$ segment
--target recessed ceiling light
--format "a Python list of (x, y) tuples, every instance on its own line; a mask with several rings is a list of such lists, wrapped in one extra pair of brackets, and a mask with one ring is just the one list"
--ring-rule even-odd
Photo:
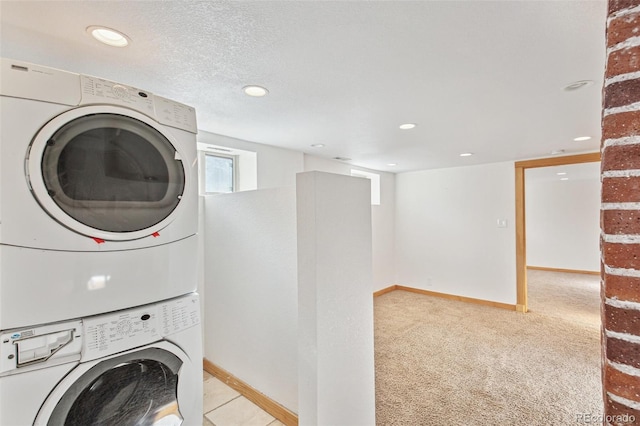
[(387, 166), (391, 166), (392, 167), (397, 166), (397, 163), (388, 163)]
[(559, 176), (563, 176), (567, 174), (566, 172), (558, 172), (557, 175)]
[(560, 150), (555, 150), (551, 151), (551, 154), (554, 155), (559, 155), (564, 153), (566, 151), (563, 149), (558, 149)]
[(400, 124), (399, 128), (403, 130), (407, 130), (412, 129), (416, 127), (416, 124), (412, 123), (410, 123)]
[(322, 144), (312, 144), (311, 147), (316, 148), (322, 148), (326, 145)]
[(99, 26), (90, 26), (85, 30), (97, 40), (101, 42), (110, 46), (119, 47), (126, 47), (129, 43), (129, 38), (124, 34), (116, 30), (110, 28)]
[(562, 181), (566, 181), (570, 179), (567, 177), (562, 178), (560, 180)]
[(460, 154), (460, 157), (468, 157), (473, 155), (473, 153), (467, 152), (469, 153), (464, 153)]
[(268, 90), (265, 88), (260, 86), (254, 85), (248, 85), (243, 88), (243, 91), (248, 95), (254, 97), (262, 97), (268, 94)]
[(564, 89), (566, 91), (575, 91), (591, 85), (594, 83), (592, 80), (581, 80), (569, 84), (569, 85), (565, 86)]
[(580, 136), (582, 137), (578, 137), (574, 138), (574, 141), (584, 141), (589, 140), (592, 138), (589, 136)]

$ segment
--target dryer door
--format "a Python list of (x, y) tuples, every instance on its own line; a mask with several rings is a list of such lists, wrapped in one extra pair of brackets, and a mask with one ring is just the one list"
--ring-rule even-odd
[(182, 425), (183, 419), (178, 403), (178, 385), (179, 375), (183, 362), (177, 355), (159, 347), (152, 347), (102, 360), (93, 361), (93, 366), (80, 375), (75, 369), (49, 397), (38, 414), (35, 424), (52, 426), (67, 425)]
[(57, 221), (72, 230), (91, 237), (107, 240), (132, 240), (150, 235), (166, 226), (172, 219), (187, 185), (185, 170), (175, 144), (159, 125), (146, 116), (120, 107), (92, 106), (71, 110), (53, 119), (43, 127), (31, 144), (27, 160), (27, 173), (32, 191), (41, 206)]

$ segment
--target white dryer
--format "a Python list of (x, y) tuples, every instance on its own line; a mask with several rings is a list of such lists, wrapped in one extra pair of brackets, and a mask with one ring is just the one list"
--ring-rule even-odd
[(0, 425), (6, 425), (158, 425), (201, 425), (203, 389), (202, 380), (202, 351), (198, 296), (194, 293), (189, 295), (163, 302), (107, 314), (31, 328), (10, 330), (1, 335), (0, 348)]
[(159, 301), (194, 291), (196, 287), (197, 211), (196, 116), (193, 108), (136, 88), (97, 78), (7, 59), (0, 59), (0, 265), (0, 330), (91, 315)]

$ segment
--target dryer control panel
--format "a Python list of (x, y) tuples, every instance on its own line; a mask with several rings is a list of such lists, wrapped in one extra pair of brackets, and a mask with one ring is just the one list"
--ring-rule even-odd
[(81, 75), (81, 100), (80, 105), (103, 104), (124, 106), (143, 113), (163, 124), (193, 133), (197, 133), (196, 113), (194, 108), (131, 86), (121, 84), (108, 80), (91, 76)]
[(154, 118), (154, 112), (153, 97), (148, 93), (130, 86), (116, 83), (105, 79), (83, 75), (81, 75), (81, 87), (82, 99), (81, 104), (98, 104), (121, 105), (141, 112)]

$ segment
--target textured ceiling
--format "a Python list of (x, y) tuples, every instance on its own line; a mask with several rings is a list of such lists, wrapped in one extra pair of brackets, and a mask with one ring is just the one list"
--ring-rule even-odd
[[(0, 6), (0, 55), (105, 78), (142, 88), (196, 107), (201, 130), (328, 157), (350, 157), (355, 165), (394, 172), (550, 156), (551, 150), (564, 149), (567, 154), (599, 149), (601, 94), (604, 66), (606, 1), (331, 1), (200, 2), (196, 1), (1, 1)], [(131, 37), (132, 45), (122, 49), (100, 45), (84, 31), (90, 24), (116, 28)], [(247, 84), (261, 84), (271, 91), (265, 98), (250, 98), (240, 90)], [(577, 80), (594, 80), (594, 84), (572, 93), (562, 88)], [(404, 122), (418, 123), (416, 129), (403, 131), (397, 127)], [(588, 142), (573, 142), (574, 136), (592, 135)], [(473, 157), (459, 158), (461, 152), (474, 152)], [(309, 145), (319, 143), (327, 145), (320, 150)]]

